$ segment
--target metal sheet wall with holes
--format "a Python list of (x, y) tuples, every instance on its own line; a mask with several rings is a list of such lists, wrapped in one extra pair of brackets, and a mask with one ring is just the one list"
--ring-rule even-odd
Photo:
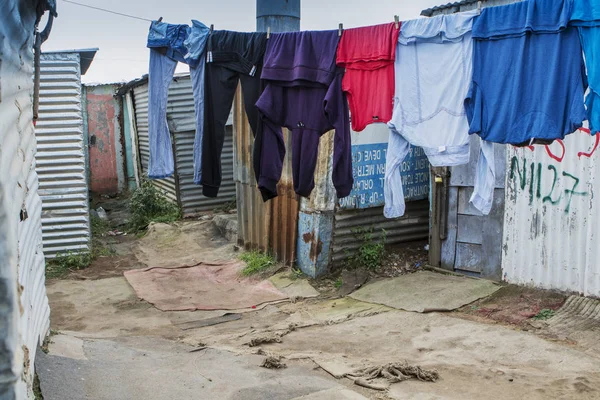
[(41, 58), (41, 77), (39, 117), (35, 130), (37, 142), (36, 169), (39, 177), (40, 187), (39, 193), (42, 199), (42, 218), (44, 255), (51, 258), (61, 253), (88, 251), (90, 244), (90, 231), (88, 189), (85, 167), (85, 147), (83, 139), (83, 125), (81, 101), (80, 61), (77, 53), (43, 54)]
[(291, 164), (291, 135), (284, 129), (284, 134), (286, 145), (286, 153), (281, 179), (277, 186), (278, 197), (265, 203), (262, 198), (257, 188), (252, 165), (253, 137), (245, 111), (239, 86), (234, 101), (233, 121), (235, 134), (234, 159), (234, 177), (236, 184), (238, 219), (238, 243), (246, 248), (270, 249), (277, 260), (290, 265), (296, 258), (296, 244), (298, 220), (299, 202), (293, 188)]
[(1, 94), (0, 103), (0, 178), (0, 398), (31, 398), (36, 348), (43, 339), (49, 329), (49, 310), (45, 287), (45, 273), (41, 231), (41, 203), (38, 193), (38, 182), (35, 166), (36, 139), (32, 121), (33, 65), (33, 34), (36, 15), (36, 2), (24, 2), (16, 0), (7, 0), (0, 15), (0, 51), (1, 56), (0, 69)]
[(573, 291), (585, 295), (600, 296), (600, 249), (597, 240), (600, 235), (600, 207), (595, 196), (600, 186), (600, 160), (597, 148), (600, 138), (597, 133), (594, 137), (580, 130), (549, 146), (535, 146), (533, 151), (527, 148), (509, 148), (506, 159), (507, 167), (502, 264), (503, 278), (508, 282), (545, 288)]
[[(217, 198), (209, 198), (202, 195), (202, 187), (193, 183), (193, 149), (196, 121), (195, 116), (194, 101), (190, 76), (175, 77), (170, 86), (167, 107), (167, 118), (174, 142), (175, 154), (175, 166), (177, 181), (173, 178), (157, 180), (153, 180), (154, 184), (165, 192), (169, 198), (180, 203), (184, 215), (188, 216), (199, 212), (212, 210), (219, 206), (229, 202), (235, 197), (235, 183), (233, 179), (233, 132), (230, 120), (227, 124), (225, 140), (222, 155), (222, 184)], [(135, 109), (139, 151), (143, 172), (146, 176), (149, 157), (148, 122), (148, 82), (134, 89)]]

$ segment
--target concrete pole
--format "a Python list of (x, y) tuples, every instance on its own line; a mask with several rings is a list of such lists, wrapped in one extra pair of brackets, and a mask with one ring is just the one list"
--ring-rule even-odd
[(279, 32), (300, 31), (300, 0), (257, 0), (256, 15), (257, 24), (255, 29), (259, 32), (266, 32), (269, 27), (272, 32)]

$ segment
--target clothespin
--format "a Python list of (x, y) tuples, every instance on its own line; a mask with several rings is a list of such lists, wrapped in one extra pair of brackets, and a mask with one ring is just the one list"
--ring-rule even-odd
[(477, 10), (480, 15), (481, 13), (481, 11), (482, 1), (478, 1), (477, 4)]
[(214, 29), (214, 25), (212, 23), (210, 26), (210, 33), (212, 33)]
[(270, 37), (271, 28), (269, 27), (267, 27), (267, 39), (271, 38)]
[(339, 26), (338, 36), (342, 36), (343, 28), (343, 23), (340, 23)]
[(395, 28), (398, 29), (399, 27), (399, 16), (397, 15), (394, 16)]
[(158, 22), (162, 22), (163, 18), (162, 15), (158, 20)]

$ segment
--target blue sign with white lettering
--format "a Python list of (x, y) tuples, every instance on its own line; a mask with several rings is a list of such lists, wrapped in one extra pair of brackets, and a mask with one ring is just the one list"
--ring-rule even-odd
[[(340, 207), (344, 209), (377, 207), (384, 205), (384, 184), (387, 143), (372, 143), (352, 145), (353, 167), (354, 185), (352, 191), (348, 197), (339, 200)], [(401, 166), (402, 182), (406, 201), (413, 201), (427, 198), (429, 193), (429, 161), (421, 148), (411, 146), (408, 154)]]

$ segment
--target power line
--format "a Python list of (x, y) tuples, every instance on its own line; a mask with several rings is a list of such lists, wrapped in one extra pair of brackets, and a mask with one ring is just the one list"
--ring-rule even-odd
[(152, 20), (127, 14), (121, 13), (106, 9), (88, 5), (86, 4), (79, 3), (71, 0), (62, 0), (62, 1), (76, 5), (84, 7), (101, 11), (109, 13), (126, 17), (134, 19), (152, 22)]

